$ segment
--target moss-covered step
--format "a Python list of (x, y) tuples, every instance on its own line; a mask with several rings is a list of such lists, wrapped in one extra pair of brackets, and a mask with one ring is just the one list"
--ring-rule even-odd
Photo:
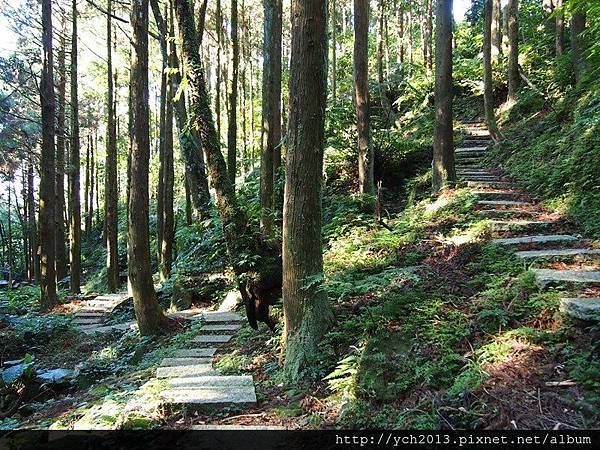
[(538, 250), (524, 251), (516, 252), (515, 255), (520, 258), (525, 259), (548, 258), (574, 257), (579, 256), (587, 256), (600, 255), (600, 250), (580, 248), (571, 248), (569, 249), (556, 249)]
[(217, 349), (215, 348), (195, 348), (191, 349), (180, 349), (175, 351), (174, 357), (184, 358), (188, 357), (195, 358), (205, 358), (210, 357), (214, 355)]
[(589, 298), (562, 298), (560, 301), (560, 310), (561, 312), (577, 319), (591, 321), (600, 321), (600, 297), (591, 297)]
[(489, 222), (492, 229), (496, 231), (502, 231), (521, 230), (525, 229), (530, 230), (546, 228), (556, 225), (556, 222), (551, 221), (535, 220), (490, 220)]
[(219, 375), (219, 373), (213, 369), (212, 364), (194, 364), (196, 365), (178, 366), (157, 367), (156, 378), (192, 377), (205, 376), (212, 376)]
[(510, 200), (481, 200), (477, 202), (477, 204), (483, 206), (531, 206), (532, 204), (533, 203), (520, 201)]
[(254, 385), (252, 376), (248, 375), (218, 375), (214, 376), (206, 375), (208, 376), (192, 377), (177, 377), (165, 380), (167, 388), (202, 388), (211, 387), (209, 388), (222, 387), (228, 388), (235, 387), (246, 387)]
[(169, 357), (165, 358), (161, 361), (160, 367), (178, 366), (187, 366), (201, 364), (211, 364), (212, 362), (211, 358), (182, 357)]
[(238, 406), (248, 406), (256, 404), (257, 401), (254, 386), (243, 386), (230, 388), (220, 387), (195, 389), (193, 388), (182, 388), (165, 390), (159, 394), (165, 403), (186, 406), (198, 406), (202, 405), (219, 406), (235, 405)]
[(600, 284), (600, 271), (570, 270), (540, 269), (530, 269), (536, 275), (536, 282), (542, 289), (553, 284), (569, 283), (580, 284)]
[(569, 235), (534, 235), (530, 236), (524, 236), (509, 238), (505, 238), (495, 239), (490, 242), (499, 245), (508, 245), (531, 244), (541, 244), (559, 242), (573, 242), (579, 239), (575, 236)]

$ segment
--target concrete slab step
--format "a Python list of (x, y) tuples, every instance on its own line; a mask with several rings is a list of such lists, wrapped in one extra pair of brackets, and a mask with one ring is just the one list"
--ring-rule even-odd
[(206, 322), (234, 322), (245, 321), (245, 317), (240, 314), (233, 312), (207, 312), (200, 315), (202, 319)]
[(474, 146), (463, 146), (455, 149), (455, 153), (459, 154), (472, 153), (486, 153), (488, 148), (487, 146), (476, 146), (472, 145)]
[(237, 430), (242, 431), (246, 430), (249, 431), (259, 431), (280, 430), (284, 430), (289, 429), (283, 426), (267, 425), (219, 425), (217, 424), (213, 425), (205, 424), (203, 425), (193, 425), (187, 429), (191, 430), (204, 431), (233, 431)]
[(83, 318), (74, 318), (72, 322), (73, 325), (90, 325), (101, 324), (105, 321), (101, 318), (89, 318), (91, 319)]
[(241, 324), (216, 324), (212, 325), (208, 324), (210, 325), (203, 325), (200, 329), (200, 331), (205, 332), (229, 332), (238, 330), (241, 328)]
[(569, 249), (556, 249), (540, 250), (524, 251), (516, 252), (515, 255), (520, 258), (525, 259), (548, 258), (556, 258), (573, 256), (587, 256), (600, 255), (600, 250), (589, 249), (581, 248), (573, 248)]
[(537, 283), (542, 289), (553, 284), (569, 283), (580, 284), (600, 284), (600, 271), (567, 270), (543, 269), (530, 269), (535, 274)]
[(102, 312), (98, 311), (78, 311), (80, 312), (76, 312), (73, 316), (76, 318), (101, 318), (105, 316), (106, 315)]
[(212, 364), (212, 358), (182, 357), (169, 357), (163, 359), (160, 364), (161, 367), (180, 366), (187, 366), (201, 364)]
[(192, 377), (205, 376), (215, 376), (220, 374), (212, 368), (212, 364), (195, 364), (197, 365), (177, 366), (158, 367), (156, 373), (156, 378)]
[(556, 222), (548, 221), (524, 220), (490, 220), (490, 224), (493, 230), (500, 231), (508, 231), (522, 229), (526, 229), (530, 230), (535, 229), (541, 229), (550, 227), (556, 224)]
[(510, 200), (481, 200), (477, 202), (478, 205), (487, 206), (529, 206), (534, 205), (529, 202)]
[(502, 245), (534, 244), (540, 244), (556, 242), (572, 242), (578, 240), (577, 236), (567, 235), (535, 235), (533, 236), (524, 236), (509, 238), (493, 239), (495, 240), (490, 241), (495, 244)]
[(230, 341), (233, 335), (200, 335), (195, 337), (190, 341), (197, 343), (214, 343), (212, 344), (221, 343), (225, 343)]
[(468, 187), (477, 187), (502, 188), (506, 188), (515, 187), (514, 183), (507, 181), (468, 181), (467, 184)]
[(197, 358), (212, 357), (215, 353), (217, 349), (215, 348), (196, 348), (194, 349), (182, 349), (178, 350), (174, 353), (174, 357), (184, 358), (188, 357), (193, 358)]
[(564, 298), (560, 299), (560, 310), (561, 312), (577, 319), (591, 321), (600, 321), (600, 297), (591, 297), (589, 298)]
[(238, 405), (254, 405), (257, 401), (254, 386), (251, 387), (227, 388), (197, 389), (172, 389), (161, 392), (160, 396), (165, 403), (172, 404), (197, 406), (198, 405), (229, 405), (233, 404)]
[(207, 376), (191, 377), (177, 377), (166, 380), (170, 388), (195, 388), (199, 389), (203, 388), (226, 387), (246, 387), (254, 385), (252, 376), (248, 375), (215, 375), (217, 376), (205, 375)]

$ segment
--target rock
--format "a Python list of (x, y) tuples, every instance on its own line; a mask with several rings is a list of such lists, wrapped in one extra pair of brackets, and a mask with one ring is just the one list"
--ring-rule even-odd
[(600, 321), (600, 297), (595, 297), (593, 298), (562, 298), (560, 301), (560, 310), (561, 312), (577, 319), (589, 321)]
[(63, 384), (71, 382), (75, 377), (75, 371), (70, 369), (57, 368), (39, 373), (37, 375), (38, 380), (43, 383), (54, 384)]
[(171, 307), (178, 310), (189, 309), (193, 303), (214, 303), (214, 299), (219, 297), (219, 293), (226, 288), (229, 282), (228, 278), (219, 273), (203, 273), (195, 275), (178, 276), (175, 281), (173, 287), (173, 293), (171, 301)]
[(118, 417), (121, 411), (121, 405), (112, 400), (108, 400), (101, 404), (92, 407), (85, 413), (86, 414), (73, 425), (73, 430), (113, 430), (117, 428)]

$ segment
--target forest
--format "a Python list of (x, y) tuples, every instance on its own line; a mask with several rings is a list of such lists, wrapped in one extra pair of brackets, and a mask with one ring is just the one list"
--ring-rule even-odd
[(0, 0), (0, 397), (0, 429), (7, 440), (15, 430), (560, 430), (570, 432), (600, 428), (600, 1), (587, 0)]

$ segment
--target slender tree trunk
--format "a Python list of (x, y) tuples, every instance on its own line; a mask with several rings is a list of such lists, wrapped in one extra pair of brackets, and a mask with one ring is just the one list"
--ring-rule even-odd
[(85, 234), (85, 239), (89, 241), (91, 233), (91, 227), (89, 226), (90, 208), (90, 186), (91, 178), (90, 169), (91, 145), (92, 139), (91, 132), (88, 136), (86, 148), (85, 167), (84, 197), (84, 207), (83, 212), (85, 220), (85, 226), (84, 224)]
[(261, 229), (264, 237), (272, 236), (273, 231), (275, 158), (276, 148), (280, 146), (281, 136), (281, 82), (282, 60), (282, 0), (264, 0), (264, 25), (262, 99), (262, 141), (260, 182), (261, 188)]
[[(376, 66), (379, 84), (382, 85), (384, 80), (383, 49), (383, 30), (384, 26), (385, 4), (385, 0), (378, 0), (379, 11), (378, 12), (378, 23), (376, 35)], [(367, 18), (368, 16), (368, 5), (367, 7)], [(355, 13), (355, 21), (356, 19), (356, 11)], [(367, 45), (368, 48), (368, 42)]]
[(495, 0), (484, 0), (484, 19), (483, 42), (484, 83), (484, 105), (486, 120), (491, 137), (495, 141), (499, 139), (499, 134), (494, 111), (493, 88), (492, 60), (493, 50), (492, 41), (494, 20), (493, 19), (493, 4)]
[[(174, 92), (171, 78), (169, 76), (166, 89), (165, 129), (164, 127), (165, 139), (164, 147), (163, 192), (163, 226), (162, 241), (159, 241), (161, 253), (160, 262), (160, 274), (163, 281), (168, 279), (171, 271), (173, 256), (174, 226), (174, 169), (173, 146), (173, 98)], [(169, 41), (170, 45), (169, 60), (169, 66), (171, 67), (175, 64), (174, 21), (173, 7), (170, 1), (169, 28)]]
[(332, 100), (335, 102), (337, 98), (337, 15), (336, 0), (332, 0), (330, 3), (331, 7), (331, 26), (332, 42), (331, 46), (332, 52), (332, 71), (331, 78)]
[(221, 63), (222, 35), (222, 17), (221, 0), (216, 0), (216, 11), (215, 16), (216, 24), (215, 26), (217, 38), (217, 45), (216, 52), (217, 56), (216, 67), (216, 80), (215, 87), (216, 91), (215, 102), (215, 112), (216, 118), (217, 134), (219, 141), (219, 145), (220, 147), (221, 133), (221, 81), (222, 77), (221, 70), (222, 70)]
[(414, 53), (413, 48), (414, 50), (413, 33), (413, 12), (411, 7), (409, 6), (407, 13), (407, 22), (408, 44), (409, 70), (410, 74), (412, 71), (412, 66), (414, 63)]
[(518, 60), (519, 54), (519, 31), (518, 22), (519, 0), (509, 0), (507, 6), (508, 43), (508, 96), (507, 101), (514, 104), (517, 100), (517, 96), (520, 82), (520, 77)]
[(446, 184), (454, 182), (456, 178), (454, 159), (453, 136), (453, 114), (452, 103), (453, 99), (452, 72), (452, 0), (438, 0), (436, 14), (436, 51), (435, 108), (435, 130), (433, 156), (433, 191), (436, 192), (443, 188)]
[(231, 31), (232, 53), (231, 67), (232, 76), (231, 87), (229, 99), (228, 141), (227, 158), (227, 165), (229, 177), (235, 187), (235, 180), (237, 172), (237, 107), (238, 85), (239, 57), (238, 22), (237, 0), (231, 0)]
[(564, 53), (565, 43), (564, 23), (564, 19), (563, 0), (555, 0), (555, 7), (558, 11), (556, 12), (555, 25), (555, 50), (556, 56), (560, 56)]
[(15, 267), (14, 257), (13, 252), (13, 242), (12, 227), (11, 194), (10, 184), (14, 180), (8, 179), (9, 185), (7, 191), (8, 198), (7, 205), (7, 250), (8, 272), (8, 288), (12, 290), (13, 274)]
[(78, 44), (77, 17), (78, 13), (77, 8), (77, 0), (72, 0), (72, 5), (73, 27), (71, 49), (71, 122), (70, 169), (70, 201), (71, 205), (70, 238), (70, 249), (71, 281), (70, 286), (72, 295), (80, 293), (81, 275), (81, 214), (80, 191), (80, 143), (79, 120), (78, 81)]
[(356, 123), (358, 135), (358, 147), (359, 159), (358, 163), (359, 181), (359, 193), (370, 194), (374, 192), (374, 155), (371, 142), (370, 119), (370, 104), (368, 80), (368, 35), (369, 13), (369, 2), (365, 0), (354, 0), (354, 99), (356, 111)]
[(140, 0), (132, 3), (131, 18), (133, 47), (131, 64), (132, 86), (133, 127), (131, 153), (131, 186), (128, 213), (128, 272), (134, 303), (135, 314), (141, 335), (151, 335), (160, 333), (165, 328), (167, 321), (157, 301), (152, 278), (149, 239), (149, 185), (149, 164), (150, 152), (149, 129), (148, 80), (148, 0)]
[[(319, 353), (317, 347), (329, 324), (331, 313), (325, 292), (321, 286), (323, 275), (321, 220), (322, 180), (327, 68), (327, 3), (317, 0), (292, 0), (292, 48), (291, 61), (289, 134), (284, 207), (283, 240), (283, 283), (285, 358), (284, 370), (289, 379), (294, 380), (298, 378), (302, 369), (316, 360)], [(366, 1), (361, 5), (356, 4), (361, 0), (355, 0), (355, 4), (363, 13), (363, 19), (368, 16)], [(361, 34), (365, 20), (356, 29)], [(355, 14), (355, 21), (361, 16)]]
[(21, 195), (23, 203), (23, 210), (21, 226), (23, 243), (23, 258), (24, 276), (30, 278), (30, 257), (29, 236), (29, 232), (28, 228), (29, 226), (27, 198), (27, 167), (24, 160), (21, 166), (21, 176), (22, 186)]
[(110, 292), (116, 292), (119, 284), (118, 249), (118, 192), (117, 179), (118, 175), (117, 160), (116, 129), (114, 103), (114, 87), (112, 57), (113, 52), (112, 31), (112, 0), (108, 0), (107, 28), (107, 127), (105, 173), (105, 222), (106, 230), (105, 237), (107, 252), (106, 266), (107, 270), (107, 284)]
[(53, 68), (52, 29), (52, 0), (42, 0), (42, 28), (43, 64), (40, 88), (42, 111), (42, 144), (41, 148), (40, 171), (39, 231), (40, 241), (40, 286), (41, 290), (40, 307), (41, 311), (48, 311), (57, 303), (55, 271), (55, 184), (55, 105)]
[(30, 248), (31, 257), (30, 258), (30, 269), (29, 278), (37, 282), (40, 282), (40, 261), (38, 253), (38, 245), (35, 204), (34, 181), (34, 170), (31, 155), (28, 159), (27, 176), (27, 197), (28, 219), (28, 228)]
[(184, 177), (185, 200), (185, 209), (186, 225), (189, 226), (192, 224), (192, 208), (190, 191), (188, 178), (186, 173)]
[(385, 0), (379, 0), (379, 16), (377, 32), (377, 46), (376, 59), (378, 78), (378, 85), (382, 110), (383, 120), (384, 123), (388, 128), (394, 121), (391, 103), (387, 96), (387, 85), (385, 81), (383, 54), (384, 44), (383, 39), (385, 23)]
[(425, 66), (428, 73), (431, 73), (433, 66), (433, 46), (432, 42), (433, 36), (433, 0), (426, 0), (426, 24), (425, 28), (426, 32), (425, 37), (426, 37), (425, 46), (426, 50), (425, 55)]
[[(93, 226), (94, 210), (94, 206), (95, 196), (97, 196), (97, 186), (98, 181), (97, 170), (98, 172), (96, 161), (97, 137), (97, 128), (95, 131), (95, 139), (93, 139), (90, 133), (90, 180), (89, 203), (89, 209), (87, 218), (87, 228), (89, 231), (89, 237), (91, 237)], [(97, 204), (97, 197), (96, 202)]]
[(491, 32), (491, 58), (493, 64), (498, 63), (501, 53), (502, 39), (501, 16), (501, 0), (493, 0), (492, 7)]
[(67, 276), (67, 260), (65, 244), (66, 243), (64, 213), (65, 211), (65, 189), (64, 185), (65, 163), (65, 116), (66, 94), (65, 39), (66, 28), (63, 21), (62, 32), (59, 39), (58, 66), (58, 99), (56, 137), (56, 188), (55, 193), (56, 199), (55, 203), (56, 257), (56, 278), (57, 282)]
[[(166, 161), (165, 160), (166, 130), (165, 131), (166, 118), (167, 96), (166, 92), (167, 88), (167, 77), (166, 70), (168, 66), (168, 56), (166, 48), (161, 51), (163, 61), (162, 61), (160, 97), (159, 130), (159, 164), (157, 186), (156, 208), (157, 258), (160, 266), (162, 263), (162, 249), (164, 225), (164, 183), (165, 173), (164, 175)], [(163, 45), (166, 47), (166, 40), (161, 38), (161, 48)], [(159, 272), (162, 274), (162, 270)]]
[(585, 48), (585, 43), (582, 34), (584, 32), (586, 24), (586, 16), (585, 12), (575, 11), (571, 18), (571, 46), (572, 62), (574, 69), (575, 81), (578, 86), (582, 80), (586, 70), (586, 66), (584, 54)]
[(396, 55), (397, 64), (403, 64), (405, 60), (405, 41), (404, 18), (404, 6), (401, 0), (397, 0), (398, 4), (396, 9), (397, 15), (397, 57)]

